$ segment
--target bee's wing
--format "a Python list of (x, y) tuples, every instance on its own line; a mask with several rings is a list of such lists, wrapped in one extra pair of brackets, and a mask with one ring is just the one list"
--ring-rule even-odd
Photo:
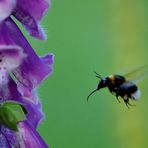
[(135, 69), (128, 73), (124, 75), (126, 79), (135, 82), (133, 83), (137, 83), (147, 77), (148, 77), (148, 65), (145, 65), (140, 67), (136, 69)]

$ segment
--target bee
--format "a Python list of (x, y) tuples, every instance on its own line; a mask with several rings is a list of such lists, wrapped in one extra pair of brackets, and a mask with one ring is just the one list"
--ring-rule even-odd
[[(137, 85), (137, 81), (138, 82), (147, 76), (148, 65), (141, 67), (136, 69), (125, 75), (120, 75), (116, 74), (108, 76), (104, 78), (100, 77), (102, 76), (96, 72), (95, 73), (97, 78), (101, 79), (100, 80), (98, 84), (97, 88), (88, 95), (87, 100), (88, 101), (91, 95), (103, 88), (108, 88), (109, 92), (115, 96), (119, 103), (120, 103), (119, 97), (121, 97), (128, 108), (130, 107), (128, 106), (136, 106), (131, 104), (130, 104), (129, 100), (137, 100), (139, 99), (141, 94), (139, 89)], [(133, 80), (132, 81), (132, 77), (135, 76), (135, 79)], [(141, 78), (141, 74), (143, 74), (142, 76)], [(129, 79), (127, 78), (131, 78), (131, 80)]]

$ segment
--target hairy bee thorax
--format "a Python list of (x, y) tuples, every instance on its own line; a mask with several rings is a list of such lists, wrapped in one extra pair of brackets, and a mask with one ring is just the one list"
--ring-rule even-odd
[(109, 77), (108, 75), (108, 80), (110, 83), (111, 84), (116, 85), (120, 85), (126, 81), (126, 80), (123, 76), (119, 75), (110, 75)]
[(110, 80), (110, 83), (114, 84), (115, 82), (115, 75), (112, 75), (108, 76), (108, 78), (109, 82)]

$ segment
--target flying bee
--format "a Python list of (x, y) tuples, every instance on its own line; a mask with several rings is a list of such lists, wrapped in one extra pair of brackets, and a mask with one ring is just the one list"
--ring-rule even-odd
[[(118, 101), (120, 102), (119, 97), (121, 97), (128, 108), (130, 107), (128, 106), (135, 106), (131, 104), (130, 105), (129, 99), (134, 100), (138, 100), (140, 97), (140, 90), (138, 89), (137, 82), (138, 82), (144, 78), (148, 75), (147, 70), (148, 72), (148, 65), (144, 66), (134, 70), (131, 72), (123, 76), (121, 75), (111, 75), (104, 78), (100, 77), (102, 76), (96, 72), (95, 71), (96, 77), (100, 79), (99, 83), (96, 89), (90, 93), (88, 97), (87, 98), (87, 102), (89, 99), (89, 97), (97, 91), (98, 91), (103, 88), (105, 88), (107, 87), (110, 92), (114, 95), (115, 95)], [(135, 79), (133, 81), (131, 77), (135, 77)], [(131, 80), (127, 79), (130, 78)], [(142, 76), (140, 75), (143, 74)]]

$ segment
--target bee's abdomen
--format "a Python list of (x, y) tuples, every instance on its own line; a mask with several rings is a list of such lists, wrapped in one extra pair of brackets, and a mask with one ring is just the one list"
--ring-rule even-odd
[(125, 82), (127, 83), (124, 83), (120, 86), (118, 90), (118, 94), (122, 97), (124, 97), (126, 95), (130, 98), (134, 99), (135, 100), (139, 98), (140, 96), (140, 90), (139, 92), (138, 88), (134, 83), (130, 82)]
[(131, 94), (131, 95), (134, 100), (138, 100), (140, 98), (141, 94), (140, 90), (138, 89), (135, 93)]

